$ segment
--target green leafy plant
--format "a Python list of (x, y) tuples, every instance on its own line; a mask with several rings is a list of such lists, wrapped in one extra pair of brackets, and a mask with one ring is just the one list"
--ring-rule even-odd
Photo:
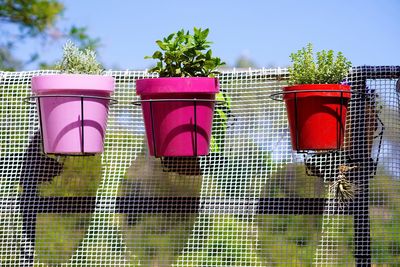
[(152, 56), (147, 56), (144, 58), (158, 60), (155, 67), (152, 68), (148, 71), (158, 73), (160, 77), (212, 77), (218, 74), (217, 68), (225, 64), (220, 58), (212, 56), (212, 51), (210, 47), (211, 42), (207, 41), (209, 29), (201, 30), (203, 29), (194, 27), (194, 32), (192, 35), (189, 31), (185, 32), (183, 29), (175, 33), (170, 34), (168, 37), (155, 41), (161, 50), (154, 52)]
[(84, 49), (80, 49), (74, 44), (70, 41), (66, 41), (68, 42), (64, 45), (63, 52), (63, 57), (60, 63), (55, 67), (63, 73), (72, 74), (100, 74), (104, 71), (101, 65), (96, 58), (96, 53), (92, 50), (88, 48)]
[(349, 69), (351, 66), (351, 62), (346, 59), (341, 52), (338, 52), (336, 56), (333, 50), (326, 51), (324, 50), (317, 52), (315, 58), (312, 45), (310, 42), (307, 46), (290, 55), (291, 60), (293, 64), (288, 69), (290, 75), (289, 82), (290, 85), (299, 84), (337, 84), (342, 82), (348, 74)]

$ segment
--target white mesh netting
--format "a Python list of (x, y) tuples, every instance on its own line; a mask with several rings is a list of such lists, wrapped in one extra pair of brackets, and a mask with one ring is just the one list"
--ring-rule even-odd
[[(342, 150), (322, 153), (299, 154), (291, 149), (286, 113), (283, 102), (272, 100), (271, 93), (280, 92), (288, 77), (286, 69), (267, 69), (240, 71), (226, 71), (219, 76), (225, 102), (218, 107), (224, 115), (215, 117), (213, 127), (213, 149), (209, 156), (194, 158), (155, 158), (148, 156), (141, 108), (131, 104), (136, 99), (135, 79), (152, 76), (140, 71), (109, 71), (116, 79), (116, 90), (113, 96), (119, 103), (110, 107), (104, 154), (95, 156), (52, 156), (42, 154), (39, 124), (35, 105), (28, 104), (24, 99), (31, 95), (30, 84), (31, 77), (53, 71), (11, 72), (0, 72), (0, 173), (0, 266), (273, 266), (371, 266), (394, 266), (400, 262), (400, 149), (400, 88), (395, 86), (400, 76), (400, 67), (360, 67), (352, 69), (349, 80), (354, 92), (347, 121), (345, 144)], [(340, 203), (334, 199), (331, 185), (338, 179), (338, 166), (356, 167), (346, 174), (356, 187), (356, 194), (352, 202)]]

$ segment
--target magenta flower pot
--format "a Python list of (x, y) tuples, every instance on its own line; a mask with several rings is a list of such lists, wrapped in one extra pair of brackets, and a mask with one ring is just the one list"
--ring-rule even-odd
[(94, 75), (68, 74), (57, 74), (55, 75), (49, 75), (37, 76), (32, 78), (32, 91), (37, 99), (37, 105), (39, 114), (43, 143), (44, 153), (55, 154), (95, 154), (103, 152), (103, 146), (108, 116), (109, 98), (114, 90), (114, 78), (110, 76)]
[(136, 87), (137, 93), (141, 98), (143, 115), (150, 155), (158, 157), (170, 156), (175, 157), (189, 157), (207, 155), (209, 152), (210, 141), (215, 102), (215, 94), (219, 92), (219, 80), (215, 78), (199, 77), (192, 78), (160, 78), (140, 79), (136, 81)]

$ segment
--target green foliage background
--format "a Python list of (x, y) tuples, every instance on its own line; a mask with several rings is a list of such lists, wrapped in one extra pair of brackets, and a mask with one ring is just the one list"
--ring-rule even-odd
[[(73, 24), (65, 30), (58, 27), (57, 23), (62, 17), (66, 9), (62, 1), (56, 0), (0, 0), (0, 27), (2, 27), (2, 37), (0, 40), (0, 70), (14, 71), (22, 69), (25, 66), (33, 62), (39, 62), (43, 68), (48, 69), (53, 68), (54, 62), (43, 62), (37, 52), (33, 52), (29, 58), (21, 58), (16, 54), (15, 50), (23, 41), (30, 40), (35, 40), (47, 43), (49, 40), (54, 41), (58, 41), (58, 39), (70, 39), (77, 43), (82, 48), (96, 49), (99, 45), (99, 39), (91, 37), (87, 32), (87, 28), (83, 26), (78, 26)], [(57, 31), (60, 37), (54, 38), (50, 31)], [(17, 30), (13, 30), (9, 26), (16, 26)]]

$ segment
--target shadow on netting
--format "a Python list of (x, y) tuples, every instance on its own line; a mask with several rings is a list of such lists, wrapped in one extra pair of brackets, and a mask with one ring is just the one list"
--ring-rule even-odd
[[(18, 180), (18, 186), (14, 192), (18, 197), (17, 205), (22, 218), (22, 232), (17, 241), (20, 245), (20, 259), (24, 266), (33, 266), (34, 257), (36, 224), (38, 205), (40, 205), (38, 188), (41, 183), (50, 181), (56, 176), (60, 175), (63, 169), (63, 164), (52, 158), (43, 154), (41, 148), (41, 140), (40, 133), (38, 130), (29, 142), (27, 149), (23, 152), (10, 153), (0, 159), (0, 167), (2, 170), (2, 179)], [(14, 214), (14, 222), (19, 221)], [(9, 197), (13, 195), (8, 194)]]
[[(138, 260), (145, 266), (154, 266), (159, 264), (160, 259), (168, 258), (167, 262), (162, 264), (172, 265), (186, 244), (194, 225), (197, 214), (197, 206), (192, 208), (191, 203), (181, 202), (187, 197), (200, 197), (202, 178), (199, 159), (193, 158), (178, 159), (174, 158), (156, 158), (148, 155), (145, 141), (141, 152), (131, 164), (127, 171), (126, 176), (119, 189), (119, 195), (127, 198), (131, 202), (130, 207), (137, 206), (141, 211), (133, 209), (126, 213), (121, 215), (123, 219), (121, 220), (124, 237), (128, 250), (136, 255)], [(154, 204), (159, 207), (149, 206), (148, 202), (139, 205), (142, 199), (155, 199)], [(176, 210), (189, 209), (187, 213), (171, 212), (174, 206)]]

